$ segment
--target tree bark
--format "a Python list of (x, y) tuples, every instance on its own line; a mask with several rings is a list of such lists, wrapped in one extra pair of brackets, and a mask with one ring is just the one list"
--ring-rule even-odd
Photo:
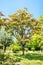
[(22, 53), (24, 56), (24, 46), (22, 46)]
[(6, 50), (6, 46), (3, 46), (4, 53)]
[(25, 52), (25, 43), (22, 43), (22, 53), (24, 56)]

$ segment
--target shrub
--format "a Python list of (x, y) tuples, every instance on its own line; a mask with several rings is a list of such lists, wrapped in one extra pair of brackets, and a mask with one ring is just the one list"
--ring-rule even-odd
[(20, 46), (16, 44), (17, 45), (11, 44), (13, 45), (10, 45), (9, 49), (13, 51), (15, 54), (16, 52), (21, 50)]
[(30, 41), (29, 43), (26, 43), (26, 49), (27, 47), (30, 51), (32, 46), (31, 44)]
[(15, 63), (15, 59), (16, 61), (15, 56), (12, 56), (12, 57), (8, 54), (4, 53), (0, 53), (0, 65), (14, 65)]
[(25, 48), (26, 53), (28, 50), (28, 48)]
[(12, 49), (13, 53), (14, 52), (20, 51), (20, 46), (16, 46), (16, 44)]

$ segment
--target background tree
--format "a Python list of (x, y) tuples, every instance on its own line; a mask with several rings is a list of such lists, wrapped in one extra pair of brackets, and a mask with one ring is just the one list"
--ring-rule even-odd
[(0, 43), (2, 43), (4, 51), (6, 50), (6, 47), (10, 45), (12, 41), (12, 37), (10, 33), (6, 32), (4, 27), (2, 26), (0, 30)]
[(40, 44), (42, 51), (43, 49), (43, 14), (39, 16), (38, 20), (42, 23), (41, 28), (41, 30), (42, 40)]
[(42, 24), (41, 25), (41, 29), (42, 41), (43, 39), (43, 15), (40, 15), (38, 19)]
[(38, 19), (42, 24), (43, 22), (43, 15), (40, 15)]

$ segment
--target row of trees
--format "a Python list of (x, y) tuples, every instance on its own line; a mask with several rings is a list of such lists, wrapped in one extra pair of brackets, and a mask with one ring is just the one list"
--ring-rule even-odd
[[(6, 48), (9, 44), (10, 45), (11, 42), (14, 37), (18, 40), (18, 43), (20, 43), (22, 47), (23, 54), (24, 56), (24, 49), (27, 42), (29, 42), (34, 34), (42, 35), (41, 31), (42, 32), (43, 32), (42, 29), (42, 25), (40, 21), (32, 17), (32, 13), (31, 15), (27, 10), (27, 8), (22, 9), (24, 10), (16, 10), (18, 11), (14, 14), (8, 16), (10, 17), (8, 19), (4, 18), (1, 19), (0, 17), (0, 44), (1, 42), (4, 46), (4, 50), (6, 50)], [(2, 31), (2, 29), (3, 29), (3, 30)], [(42, 38), (41, 37), (41, 39), (42, 39)]]

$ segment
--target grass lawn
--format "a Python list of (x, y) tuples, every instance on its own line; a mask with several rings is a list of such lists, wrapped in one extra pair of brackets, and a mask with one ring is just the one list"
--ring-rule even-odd
[(27, 53), (24, 55), (17, 53), (12, 53), (14, 52), (8, 53), (3, 53), (6, 55), (4, 55), (0, 53), (0, 65), (43, 65), (43, 52), (39, 53), (41, 51), (35, 52), (36, 51), (33, 52), (29, 51), (29, 53)]
[(43, 54), (39, 54), (38, 52), (36, 53), (30, 53), (23, 55), (18, 55), (18, 57), (22, 59), (21, 61), (16, 63), (15, 65), (43, 65)]
[(25, 60), (21, 60), (21, 62), (17, 62), (16, 64), (23, 65), (43, 65), (43, 62), (39, 60), (31, 60), (23, 59)]

